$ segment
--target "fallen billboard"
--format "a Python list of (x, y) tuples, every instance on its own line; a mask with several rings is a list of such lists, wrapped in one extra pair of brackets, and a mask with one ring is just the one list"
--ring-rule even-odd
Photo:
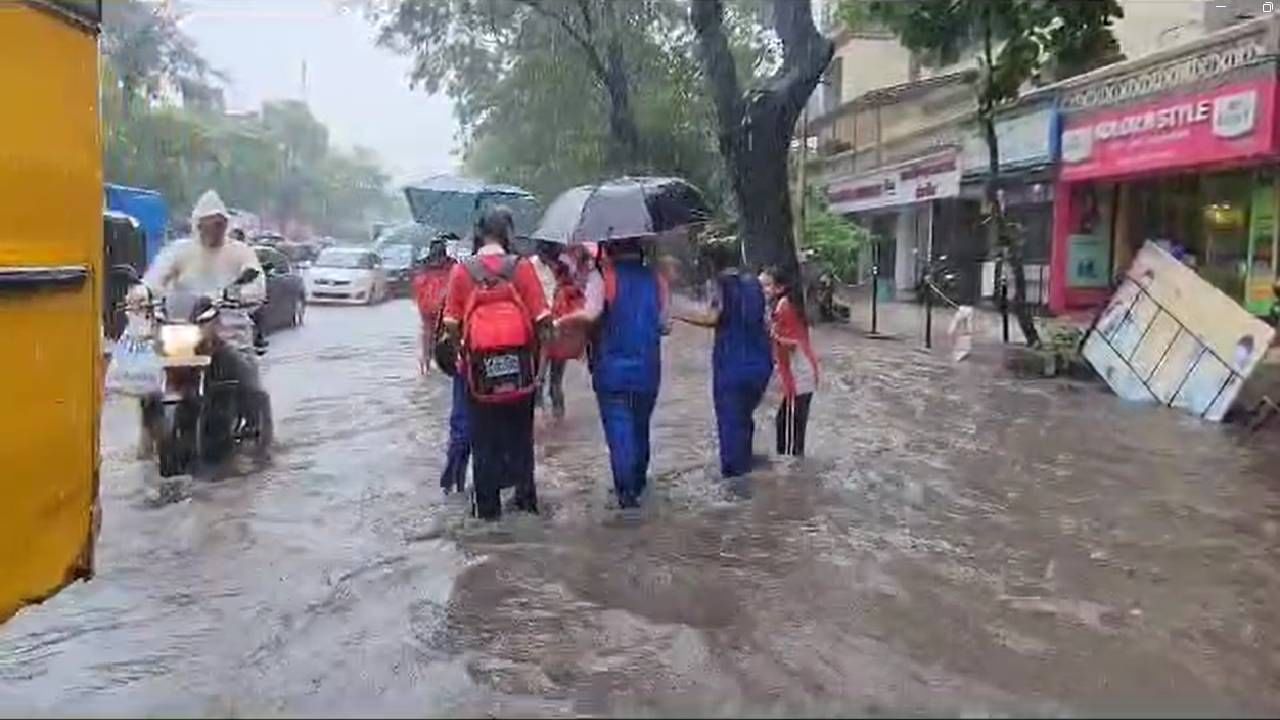
[(1137, 255), (1121, 283), (1087, 335), (1083, 345), (1083, 355), (1117, 394), (1128, 400), (1158, 403), (1181, 409), (1208, 420), (1220, 421), (1234, 402), (1246, 380), (1268, 350), (1275, 331), (1156, 244), (1148, 241)]

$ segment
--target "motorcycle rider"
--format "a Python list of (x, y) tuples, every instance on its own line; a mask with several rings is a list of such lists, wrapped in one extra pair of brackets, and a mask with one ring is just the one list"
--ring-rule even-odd
[[(165, 247), (145, 274), (143, 281), (157, 298), (173, 290), (216, 298), (226, 290), (240, 307), (222, 307), (216, 322), (215, 332), (225, 345), (215, 360), (237, 383), (250, 417), (258, 417), (263, 424), (258, 429), (266, 446), (272, 434), (269, 397), (262, 387), (254, 352), (254, 324), (250, 315), (264, 302), (266, 295), (265, 277), (256, 254), (246, 243), (228, 237), (229, 211), (215, 190), (207, 190), (196, 202), (190, 222), (198, 237), (180, 240)], [(251, 282), (241, 285), (234, 284), (238, 277), (249, 267), (259, 272)]]

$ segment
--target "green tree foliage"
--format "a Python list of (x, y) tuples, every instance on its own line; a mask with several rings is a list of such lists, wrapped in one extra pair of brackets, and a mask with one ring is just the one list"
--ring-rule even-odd
[[(312, 116), (306, 104), (295, 100), (267, 101), (258, 113), (229, 117), (219, 103), (192, 102), (190, 89), (203, 87), (195, 98), (221, 97), (216, 87), (202, 83), (217, 77), (172, 20), (157, 12), (156, 7), (133, 0), (115, 0), (104, 4), (104, 61), (101, 71), (101, 87), (105, 177), (106, 181), (155, 189), (165, 195), (175, 219), (180, 221), (202, 191), (215, 187), (230, 206), (247, 210), (281, 226), (294, 222), (307, 223), (323, 233), (348, 237), (364, 236), (371, 218), (385, 214), (395, 205), (386, 188), (388, 180), (371, 152), (358, 148), (348, 153), (330, 146), (327, 128)], [(164, 87), (181, 87), (182, 106), (165, 102)], [(122, 69), (131, 79), (122, 79)]]
[(826, 195), (816, 187), (810, 187), (807, 192), (804, 221), (803, 249), (812, 251), (820, 263), (841, 280), (847, 282), (857, 281), (861, 259), (871, 240), (869, 231), (839, 215), (829, 212)]
[(1035, 346), (1039, 336), (1026, 301), (1026, 286), (1021, 237), (1006, 219), (1000, 202), (999, 147), (994, 125), (1000, 108), (1016, 100), (1021, 89), (1046, 71), (1057, 78), (1115, 60), (1119, 50), (1111, 29), (1113, 19), (1123, 15), (1118, 0), (842, 0), (841, 15), (847, 25), (853, 27), (874, 17), (895, 31), (905, 46), (934, 63), (951, 63), (971, 53), (978, 57), (980, 73), (975, 85), (978, 104), (978, 119), (987, 143), (990, 169), (985, 192), (991, 245), (1007, 263), (1014, 276), (1014, 308), (1027, 343)]
[[(568, 187), (626, 173), (672, 174), (686, 177), (704, 190), (715, 205), (725, 193), (724, 173), (716, 151), (715, 117), (700, 78), (684, 4), (676, 0), (403, 0), (377, 16), (383, 43), (415, 57), (413, 81), (429, 91), (443, 90), (451, 97), (461, 125), (468, 171), (477, 176), (519, 184), (547, 200)], [(746, 2), (732, 16), (732, 48), (745, 74), (767, 65), (772, 51), (755, 31), (753, 5)]]
[(160, 99), (166, 88), (174, 92), (190, 103), (221, 107), (221, 95), (211, 81), (220, 77), (197, 52), (191, 40), (177, 26), (178, 18), (168, 4), (138, 2), (134, 0), (112, 0), (103, 3), (102, 51), (126, 101), (123, 108), (129, 111), (137, 100), (147, 103)]
[(662, 48), (654, 37), (642, 35), (628, 47), (636, 125), (644, 150), (642, 158), (628, 165), (617, 165), (610, 149), (614, 142), (609, 130), (609, 100), (603, 93), (584, 93), (582, 89), (591, 86), (591, 72), (574, 47), (561, 42), (535, 42), (514, 57), (509, 74), (492, 82), (486, 96), (487, 106), (467, 137), (466, 165), (476, 175), (518, 183), (547, 200), (568, 187), (628, 172), (670, 174), (686, 177), (706, 191), (714, 204), (722, 194), (721, 168), (714, 149), (713, 119), (700, 87), (696, 64), (687, 52)]

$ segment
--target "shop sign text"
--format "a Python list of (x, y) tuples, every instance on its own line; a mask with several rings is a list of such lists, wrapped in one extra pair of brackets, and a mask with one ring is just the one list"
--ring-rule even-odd
[(839, 213), (853, 213), (938, 198), (958, 196), (960, 185), (960, 173), (956, 155), (950, 152), (946, 156), (935, 157), (833, 183), (827, 188), (831, 211)]
[(1071, 118), (1064, 127), (1061, 141), (1062, 179), (1071, 180), (1181, 167), (1270, 152), (1274, 149), (1271, 125), (1274, 102), (1274, 83), (1270, 80), (1257, 80), (1110, 113), (1097, 113)]

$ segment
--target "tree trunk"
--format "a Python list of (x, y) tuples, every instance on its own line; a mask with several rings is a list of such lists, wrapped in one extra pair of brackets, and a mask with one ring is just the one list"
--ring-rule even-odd
[(798, 271), (793, 221), (787, 165), (790, 141), (796, 118), (769, 107), (769, 98), (757, 98), (748, 108), (746, 121), (742, 124), (735, 145), (731, 182), (739, 214), (739, 233), (748, 265), (754, 268), (779, 266), (794, 272)]
[(638, 170), (643, 159), (640, 149), (640, 136), (631, 102), (629, 81), (621, 39), (616, 32), (609, 39), (606, 53), (605, 72), (602, 78), (609, 100), (609, 120), (610, 134), (614, 147), (614, 167), (627, 172)]
[(996, 132), (996, 107), (991, 69), (994, 61), (991, 9), (990, 5), (984, 20), (984, 57), (986, 64), (986, 72), (983, 80), (982, 95), (979, 99), (979, 114), (988, 150), (989, 169), (984, 187), (985, 200), (988, 206), (988, 234), (990, 247), (998, 251), (1008, 269), (1012, 270), (1014, 281), (1013, 309), (1020, 328), (1029, 347), (1039, 344), (1038, 332), (1026, 300), (1026, 281), (1022, 250), (1022, 239), (1017, 237), (1007, 221), (1000, 195), (1000, 169), (998, 139)]
[(739, 86), (734, 60), (723, 28), (723, 0), (693, 0), (689, 16), (697, 37), (699, 58), (714, 101), (719, 132), (719, 148), (729, 174), (739, 216), (739, 234), (748, 263), (753, 266), (776, 265), (798, 273), (787, 166), (789, 149), (797, 118), (830, 61), (835, 46), (815, 28), (809, 0), (774, 0), (772, 8), (774, 28), (783, 45), (783, 66), (759, 88), (750, 89), (745, 98)]

